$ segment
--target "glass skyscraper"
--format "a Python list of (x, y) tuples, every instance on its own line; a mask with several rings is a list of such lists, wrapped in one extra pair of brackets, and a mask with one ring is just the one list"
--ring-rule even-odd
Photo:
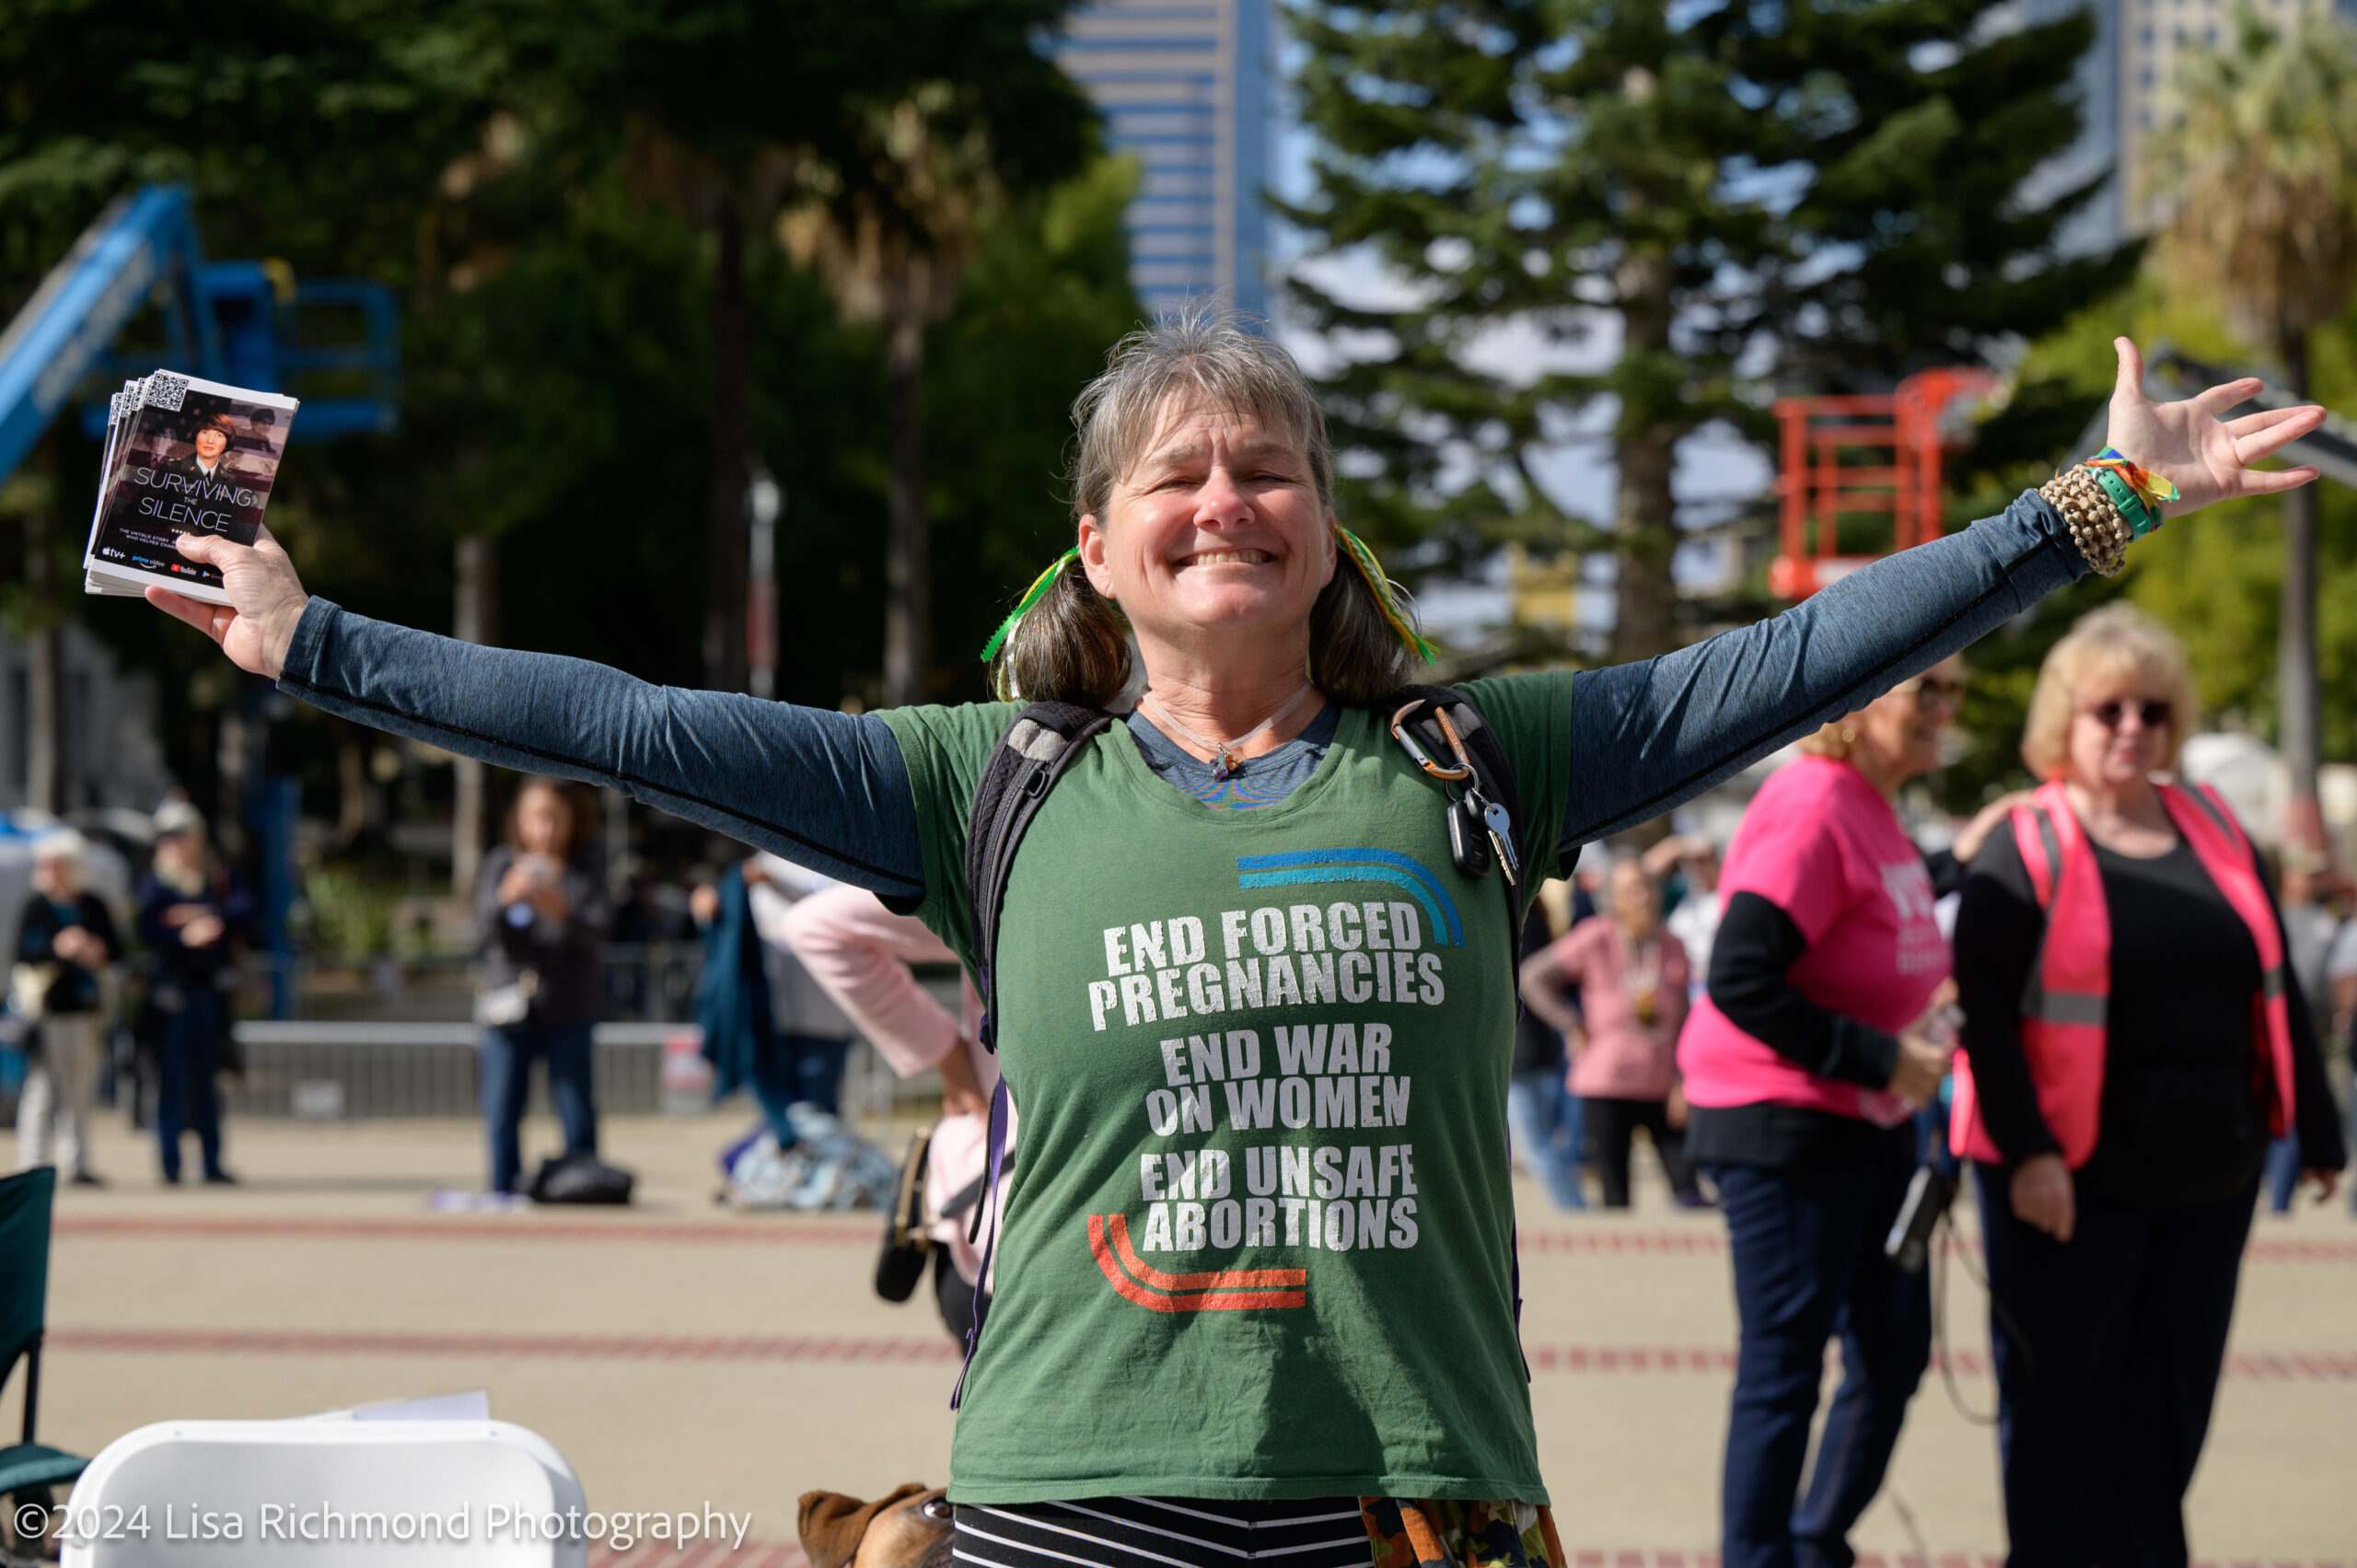
[(1159, 313), (1217, 292), (1254, 316), (1267, 313), (1265, 190), (1269, 175), (1270, 0), (1101, 0), (1073, 16), (1061, 53), (1065, 68), (1087, 90), (1105, 114), (1109, 145), (1138, 159), (1142, 184), (1129, 212), (1132, 280), (1147, 309)]

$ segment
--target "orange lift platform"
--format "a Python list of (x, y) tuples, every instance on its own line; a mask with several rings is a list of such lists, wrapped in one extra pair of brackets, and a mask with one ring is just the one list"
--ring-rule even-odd
[[(1770, 592), (1782, 599), (1799, 600), (1887, 553), (1942, 537), (1944, 452), (1964, 446), (1962, 428), (1948, 422), (1951, 411), (1994, 389), (1999, 378), (1985, 368), (1941, 367), (1909, 376), (1889, 394), (1786, 397), (1772, 404), (1780, 427), (1780, 550), (1770, 565)], [(1839, 528), (1844, 518), (1888, 517), (1890, 549), (1872, 554), (1841, 553)]]

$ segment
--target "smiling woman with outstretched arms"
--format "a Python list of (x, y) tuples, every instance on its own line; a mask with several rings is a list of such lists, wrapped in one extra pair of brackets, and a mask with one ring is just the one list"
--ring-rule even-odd
[[(1000, 1292), (968, 1375), (952, 1468), (960, 1556), (988, 1564), (1062, 1562), (1078, 1540), (1107, 1562), (1283, 1551), (1293, 1568), (1368, 1561), (1369, 1537), (1424, 1551), (1509, 1530), (1535, 1561), (1559, 1563), (1518, 1349), (1505, 1114), (1519, 907), (1539, 878), (1470, 876), (1450, 841), (1457, 793), (1392, 738), (1419, 642), (1370, 554), (1336, 519), (1324, 416), (1289, 355), (1212, 313), (1167, 319), (1126, 341), (1078, 402), (1074, 549), (1037, 584), (996, 650), (1001, 693), (1105, 708), (1143, 662), (1146, 697), (1125, 721), (1087, 738), (1033, 820), (1007, 881), (989, 990), (1006, 1083), (1025, 1121), (998, 1239)], [(208, 538), (182, 548), (224, 571), (228, 607), (149, 595), (286, 691), (329, 711), (502, 765), (598, 782), (882, 895), (980, 967), (965, 857), (974, 792), (1023, 708), (1012, 703), (849, 714), (649, 685), (586, 662), (472, 646), (371, 621), (305, 595), (284, 552), (266, 537), (250, 550)], [(1798, 735), (1910, 678), (2117, 553), (2161, 495), (2175, 513), (2312, 479), (2248, 468), (2322, 418), (2314, 409), (2219, 421), (2255, 382), (2154, 406), (2125, 340), (2109, 436), (2138, 489), (2115, 511), (2091, 507), (2083, 467), (1967, 529), (1860, 571), (1782, 615), (1647, 662), (1469, 682), (1454, 711), (1507, 771), (1521, 809), (1501, 835), (1534, 874), (1585, 842), (1657, 816)]]

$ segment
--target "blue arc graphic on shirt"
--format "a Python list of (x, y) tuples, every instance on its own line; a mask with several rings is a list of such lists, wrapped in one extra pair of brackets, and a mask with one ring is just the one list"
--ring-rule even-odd
[(1440, 945), (1464, 946), (1464, 935), (1458, 913), (1447, 890), (1429, 869), (1411, 857), (1378, 848), (1365, 847), (1298, 852), (1238, 857), (1239, 885), (1247, 889), (1310, 884), (1379, 881), (1405, 889), (1419, 901)]

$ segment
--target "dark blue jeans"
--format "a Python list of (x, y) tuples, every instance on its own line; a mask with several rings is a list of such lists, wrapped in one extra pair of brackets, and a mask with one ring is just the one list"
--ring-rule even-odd
[[(1883, 1138), (1856, 1157), (1823, 1157), (1790, 1170), (1722, 1165), (1713, 1173), (1728, 1226), (1741, 1332), (1723, 1479), (1723, 1568), (1848, 1568), (1854, 1560), (1846, 1535), (1879, 1489), (1910, 1400), (1929, 1359), (1931, 1334), (1928, 1281), (1898, 1270), (1881, 1251), (1913, 1168), (1911, 1137)], [(1808, 1489), (1796, 1505), (1829, 1340), (1839, 1337), (1844, 1376), (1828, 1413)]]
[(2254, 1216), (2257, 1181), (2223, 1202), (2150, 1213), (2078, 1193), (2073, 1239), (2066, 1245), (2019, 1221), (2010, 1209), (2008, 1179), (2002, 1167), (1976, 1165), (1992, 1304), (1991, 1332), (1999, 1388), (2001, 1469), (2010, 1545), (2009, 1568), (2183, 1568), (2189, 1559), (2181, 1506), (2206, 1435), (2226, 1347), (2244, 1246)]
[(776, 1035), (774, 1054), (757, 1057), (748, 1086), (780, 1145), (790, 1147), (797, 1141), (786, 1110), (794, 1102), (807, 1102), (831, 1115), (840, 1114), (841, 1080), (852, 1040), (782, 1033)]
[(181, 1174), (181, 1140), (186, 1132), (197, 1133), (204, 1175), (215, 1178), (222, 1173), (220, 1113), (216, 1078), (220, 1068), (224, 1009), (222, 993), (210, 986), (184, 990), (185, 1004), (180, 1012), (167, 1015), (157, 1054), (158, 1078), (157, 1131), (163, 1175), (168, 1181), (179, 1181)]
[(2295, 1132), (2272, 1141), (2269, 1145), (2263, 1167), (2263, 1178), (2269, 1196), (2270, 1211), (2277, 1214), (2287, 1213), (2291, 1209), (2301, 1172), (2301, 1143)]
[(528, 1099), (530, 1062), (538, 1055), (546, 1058), (549, 1090), (563, 1132), (566, 1154), (597, 1152), (591, 1025), (553, 1027), (528, 1025), (485, 1029), (481, 1049), (482, 1102), (490, 1142), (492, 1191), (507, 1192), (517, 1191), (520, 1170), (520, 1127)]
[(1569, 1090), (1562, 1064), (1536, 1071), (1513, 1073), (1509, 1081), (1508, 1117), (1515, 1153), (1543, 1179), (1557, 1208), (1581, 1211), (1587, 1206), (1581, 1182), (1583, 1121), (1581, 1100)]

